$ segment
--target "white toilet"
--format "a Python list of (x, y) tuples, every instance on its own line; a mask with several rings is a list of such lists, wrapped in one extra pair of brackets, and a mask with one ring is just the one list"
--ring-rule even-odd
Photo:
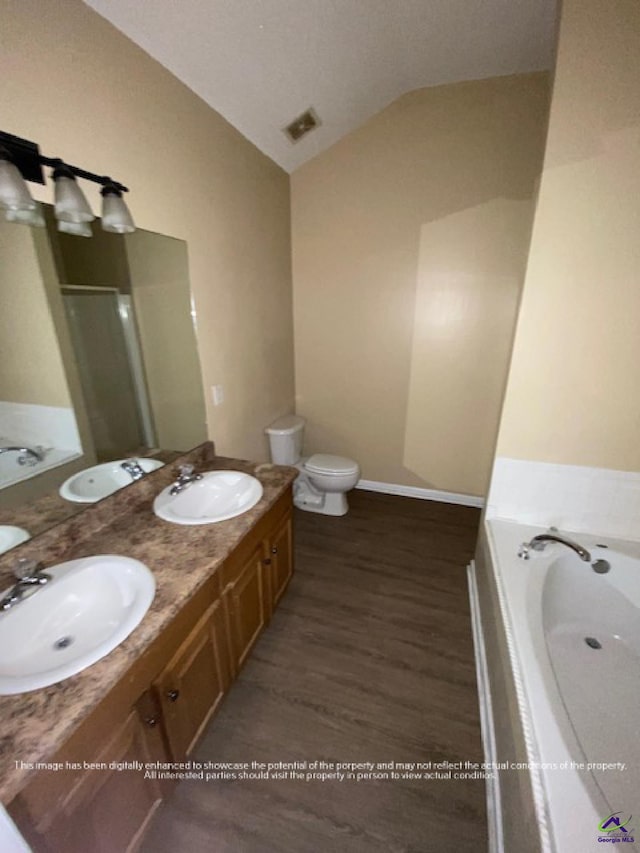
[(305, 419), (295, 415), (287, 415), (276, 420), (265, 430), (269, 437), (271, 457), (273, 463), (298, 467), (300, 474), (294, 484), (294, 504), (301, 509), (333, 516), (340, 516), (349, 512), (345, 493), (354, 488), (360, 476), (359, 466), (355, 461), (343, 457), (327, 454), (315, 454), (305, 460), (301, 457)]

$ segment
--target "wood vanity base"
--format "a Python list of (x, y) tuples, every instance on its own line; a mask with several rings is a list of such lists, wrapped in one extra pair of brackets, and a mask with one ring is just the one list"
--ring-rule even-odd
[[(255, 525), (213, 575), (196, 592), (167, 628), (135, 662), (126, 674), (100, 702), (50, 761), (65, 769), (32, 771), (25, 786), (8, 807), (10, 813), (34, 851), (49, 853), (122, 853), (136, 849), (160, 804), (179, 780), (159, 777), (164, 764), (186, 762), (207, 723), (211, 720), (288, 585), (293, 571), (291, 497), (290, 487)], [(142, 767), (159, 761), (161, 771), (153, 778), (153, 770), (123, 769), (123, 765)], [(172, 768), (180, 772), (190, 772), (185, 768)]]

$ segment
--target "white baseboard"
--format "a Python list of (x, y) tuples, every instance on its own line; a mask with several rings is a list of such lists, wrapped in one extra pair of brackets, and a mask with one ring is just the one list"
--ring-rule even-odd
[(437, 490), (386, 483), (361, 479), (357, 483), (355, 488), (370, 491), (434, 501), (474, 507), (483, 508), (485, 503), (485, 498)]
[[(467, 568), (469, 596), (479, 701), (482, 741), (485, 761), (495, 765), (497, 756), (491, 697), (485, 647), (482, 629), (475, 569), (473, 560)], [(494, 771), (494, 778), (486, 780), (487, 821), (488, 825), (488, 853), (504, 853), (500, 783), (499, 774)]]

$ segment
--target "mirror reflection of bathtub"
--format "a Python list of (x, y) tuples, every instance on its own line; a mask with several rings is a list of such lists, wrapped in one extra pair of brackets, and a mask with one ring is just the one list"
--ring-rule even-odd
[(45, 208), (46, 230), (0, 221), (0, 248), (3, 258), (0, 280), (0, 447), (32, 448), (42, 459), (14, 452), (0, 453), (0, 524), (11, 524), (17, 508), (26, 519), (29, 507), (44, 499), (46, 510), (40, 514), (44, 523), (32, 534), (43, 532), (49, 522), (82, 509), (82, 503), (53, 510), (59, 486), (72, 474), (96, 464), (128, 456), (157, 455), (156, 450), (185, 451), (207, 439), (205, 409), (188, 274), (187, 247), (183, 241), (139, 230), (129, 236), (102, 232), (99, 222), (94, 223), (92, 239), (58, 233), (50, 208)]
[[(38, 440), (25, 441), (5, 435), (0, 435), (0, 489), (6, 488), (28, 478), (34, 477), (52, 468), (56, 468), (81, 456), (81, 448), (74, 418), (68, 418), (78, 443), (63, 439), (58, 442), (56, 446), (45, 447)], [(29, 435), (27, 430), (21, 428), (20, 436)], [(70, 448), (74, 442), (76, 447)]]
[[(613, 813), (636, 814), (640, 787), (640, 742), (637, 724), (637, 707), (640, 694), (640, 545), (562, 530), (591, 551), (591, 564), (556, 543), (525, 561), (517, 558), (518, 548), (544, 529), (493, 519), (485, 523), (470, 582), (477, 655), (481, 646), (486, 668), (479, 676), (481, 701), (484, 709), (483, 740), (498, 761), (507, 761), (510, 769), (497, 774), (497, 779), (489, 785), (495, 849), (511, 850), (552, 851), (585, 853), (602, 847), (597, 837), (600, 823)], [(592, 568), (594, 560), (607, 560), (611, 569), (601, 574)]]

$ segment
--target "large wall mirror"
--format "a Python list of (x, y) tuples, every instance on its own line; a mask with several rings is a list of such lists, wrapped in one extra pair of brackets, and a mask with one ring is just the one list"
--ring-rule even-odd
[(64, 499), (59, 491), (68, 478), (95, 466), (131, 458), (168, 460), (173, 452), (183, 452), (206, 440), (205, 408), (188, 272), (187, 245), (181, 240), (141, 230), (125, 235), (104, 232), (95, 221), (91, 239), (58, 232), (51, 208), (43, 207), (46, 228), (33, 228), (0, 220), (0, 526), (0, 552), (11, 546), (6, 527), (27, 518), (30, 536), (86, 507), (86, 502)]

